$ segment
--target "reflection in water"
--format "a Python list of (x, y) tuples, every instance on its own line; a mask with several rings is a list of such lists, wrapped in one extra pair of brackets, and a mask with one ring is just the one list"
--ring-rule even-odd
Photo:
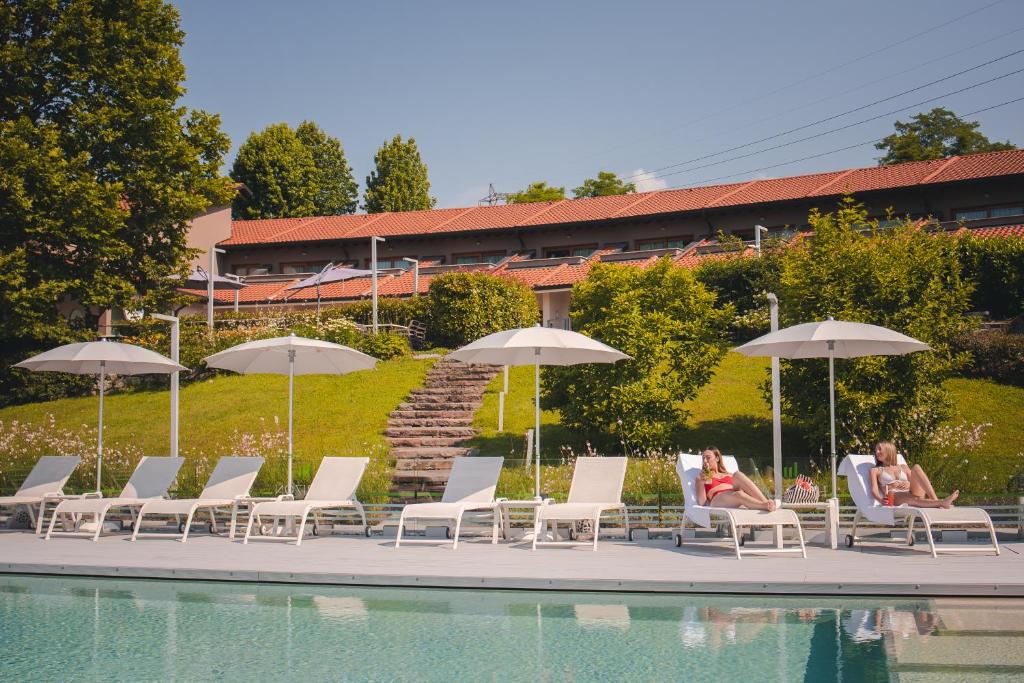
[[(0, 579), (0, 680), (61, 679), (73, 673), (79, 680), (233, 680), (300, 679), (306, 682), (325, 680), (499, 680), (503, 681), (672, 680), (754, 681), (887, 680), (900, 671), (924, 671), (931, 641), (955, 642), (948, 623), (958, 623), (960, 633), (975, 633), (994, 624), (1024, 624), (1012, 614), (981, 619), (993, 611), (955, 603), (936, 608), (934, 602), (815, 598), (749, 598), (691, 595), (644, 595), (458, 591), (8, 577)], [(46, 658), (38, 657), (38, 644), (50, 644)], [(1013, 673), (1011, 660), (1000, 671)]]

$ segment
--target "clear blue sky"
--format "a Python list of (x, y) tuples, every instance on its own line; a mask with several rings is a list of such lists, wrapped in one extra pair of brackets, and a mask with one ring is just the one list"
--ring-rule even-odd
[[(180, 0), (187, 79), (185, 105), (218, 113), (233, 144), (225, 169), (248, 134), (273, 123), (312, 120), (341, 140), (362, 192), (377, 147), (396, 133), (417, 138), (440, 207), (473, 205), (492, 181), (499, 191), (515, 191), (538, 179), (571, 189), (603, 169), (629, 176), (708, 156), (661, 172), (684, 171), (662, 178), (645, 177), (641, 190), (780, 176), (874, 164), (879, 153), (870, 144), (770, 169), (764, 168), (888, 135), (894, 121), (942, 104), (962, 114), (1024, 96), (1024, 72), (874, 121), (767, 152), (760, 150), (889, 112), (1023, 68), (1024, 52), (949, 80), (794, 133), (716, 156), (710, 156), (916, 87), (1024, 48), (1024, 2), (983, 0), (720, 2), (313, 2)], [(991, 139), (1024, 145), (1024, 101), (973, 116)]]

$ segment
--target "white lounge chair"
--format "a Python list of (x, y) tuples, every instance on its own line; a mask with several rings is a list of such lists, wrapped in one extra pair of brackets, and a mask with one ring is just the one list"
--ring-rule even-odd
[[(353, 508), (361, 519), (364, 532), (368, 531), (363, 505), (356, 498), (356, 491), (370, 458), (344, 457), (324, 457), (303, 500), (296, 500), (289, 494), (280, 496), (274, 501), (257, 503), (250, 513), (243, 543), (248, 543), (254, 524), (261, 525), (260, 517), (275, 517), (274, 527), (279, 529), (278, 518), (299, 518), (296, 545), (300, 545), (304, 534), (307, 519), (310, 513), (314, 513), (313, 532), (317, 536), (319, 514), (322, 510)], [(292, 537), (271, 536), (262, 536), (266, 540), (287, 540)]]
[[(593, 551), (597, 549), (601, 514), (607, 511), (621, 511), (624, 520), (626, 537), (629, 538), (629, 525), (627, 508), (620, 500), (627, 466), (627, 457), (579, 457), (576, 461), (567, 502), (537, 507), (532, 548), (540, 546), (563, 546), (592, 545)], [(593, 541), (560, 540), (539, 541), (544, 525), (553, 522), (575, 522), (582, 520), (591, 521), (593, 528)]]
[(397, 549), (403, 541), (402, 535), (407, 521), (411, 519), (441, 521), (454, 525), (454, 532), (449, 528), (449, 540), (433, 539), (405, 539), (404, 543), (440, 543), (451, 542), (453, 550), (457, 548), (461, 529), (462, 518), (466, 512), (477, 511), (490, 512), (492, 517), (492, 543), (497, 541), (499, 518), (494, 497), (503, 462), (503, 457), (460, 457), (455, 459), (441, 502), (413, 504), (406, 505), (401, 513), (395, 545)]
[[(688, 522), (703, 529), (712, 529), (716, 520), (727, 522), (730, 528), (736, 559), (742, 559), (743, 554), (764, 554), (797, 553), (806, 559), (806, 553), (801, 525), (795, 511), (786, 509), (771, 511), (716, 507), (698, 504), (696, 488), (703, 461), (701, 455), (680, 453), (676, 466), (683, 490), (685, 508), (680, 530), (675, 536), (675, 546), (682, 547)], [(775, 527), (775, 546), (763, 546), (745, 547), (740, 530), (745, 527)], [(799, 546), (785, 547), (782, 531), (785, 526), (795, 527)], [(722, 464), (729, 473), (738, 472), (738, 465), (734, 456), (722, 456)]]
[[(857, 508), (851, 531), (846, 537), (846, 546), (851, 547), (860, 539), (857, 535), (857, 526), (865, 519), (880, 526), (893, 527), (905, 524), (907, 532), (906, 539), (908, 547), (914, 545), (914, 524), (919, 518), (923, 523), (932, 556), (937, 557), (937, 552), (954, 553), (987, 552), (994, 551), (997, 556), (1000, 551), (992, 522), (988, 514), (980, 508), (954, 506), (948, 509), (936, 508), (920, 508), (904, 505), (891, 507), (882, 505), (872, 496), (870, 472), (875, 465), (874, 455), (850, 454), (841, 463), (839, 473), (847, 478), (848, 488)], [(932, 532), (933, 528), (940, 527), (963, 529), (970, 526), (986, 528), (990, 534), (991, 546), (967, 547), (937, 547)], [(899, 455), (899, 464), (907, 464), (903, 456)]]
[(238, 501), (249, 496), (249, 492), (264, 461), (262, 457), (249, 457), (227, 456), (219, 459), (204, 489), (197, 499), (159, 500), (147, 502), (139, 508), (132, 535), (133, 542), (140, 536), (167, 537), (167, 534), (155, 533), (139, 534), (145, 515), (172, 515), (176, 517), (185, 516), (186, 520), (178, 525), (182, 543), (186, 542), (194, 515), (200, 509), (209, 510), (211, 534), (216, 532), (215, 508), (231, 506), (232, 510), (231, 528), (234, 529)]
[[(53, 512), (45, 537), (48, 541), (53, 534), (54, 526), (59, 516), (73, 516), (74, 531), (58, 532), (58, 535), (77, 536), (91, 536), (93, 541), (97, 541), (102, 532), (105, 516), (111, 508), (129, 508), (134, 523), (135, 511), (149, 501), (164, 499), (185, 459), (178, 457), (156, 457), (146, 456), (141, 459), (132, 475), (119, 496), (115, 498), (107, 498), (95, 497), (65, 500), (59, 503)], [(92, 515), (96, 526), (95, 531), (83, 532), (77, 530), (83, 520), (82, 515)]]
[[(46, 503), (51, 502), (58, 502), (66, 497), (62, 490), (68, 479), (81, 460), (79, 456), (41, 456), (20, 487), (13, 496), (0, 497), (0, 507), (24, 505), (28, 508), (30, 520), (34, 525), (36, 536), (41, 533)], [(38, 514), (33, 510), (33, 506), (38, 506)]]

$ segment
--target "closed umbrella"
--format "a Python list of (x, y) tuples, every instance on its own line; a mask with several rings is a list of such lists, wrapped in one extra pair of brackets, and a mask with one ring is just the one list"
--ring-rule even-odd
[(450, 353), (449, 357), (463, 362), (518, 366), (534, 365), (535, 369), (535, 428), (534, 432), (536, 464), (535, 481), (535, 495), (540, 497), (540, 365), (563, 366), (590, 363), (612, 363), (631, 357), (626, 354), (584, 335), (567, 330), (539, 326), (507, 330), (486, 336)]
[[(789, 359), (814, 358), (829, 358), (830, 429), (831, 445), (832, 497), (836, 495), (835, 383), (834, 376), (834, 358), (851, 358), (875, 355), (901, 355), (931, 349), (925, 343), (884, 327), (863, 323), (840, 321), (830, 318), (825, 321), (800, 324), (764, 335), (734, 349), (739, 353), (749, 356), (772, 356)], [(781, 471), (781, 462), (774, 462), (776, 471)]]
[(229, 370), (243, 374), (285, 374), (289, 375), (288, 452), (288, 493), (292, 494), (293, 426), (294, 375), (317, 374), (344, 374), (355, 371), (374, 368), (377, 359), (351, 348), (320, 340), (298, 337), (293, 334), (289, 336), (259, 340), (240, 344), (212, 355), (204, 359), (209, 367)]
[(169, 374), (188, 369), (172, 360), (152, 351), (135, 345), (103, 340), (64, 345), (19, 362), (14, 366), (35, 371), (53, 371), (84, 375), (99, 375), (99, 406), (96, 491), (101, 490), (101, 476), (103, 449), (105, 375)]

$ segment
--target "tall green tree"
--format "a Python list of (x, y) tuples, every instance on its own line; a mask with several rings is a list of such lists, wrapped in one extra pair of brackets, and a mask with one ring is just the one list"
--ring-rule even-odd
[(886, 152), (879, 160), (879, 165), (887, 165), (905, 162), (938, 159), (951, 156), (1016, 149), (1010, 142), (992, 142), (978, 130), (980, 125), (977, 121), (965, 121), (948, 109), (937, 107), (929, 112), (916, 115), (910, 122), (896, 121), (895, 126), (896, 132), (888, 136), (874, 146)]
[(378, 150), (375, 157), (375, 168), (366, 179), (363, 208), (369, 213), (376, 213), (388, 211), (407, 211), (432, 209), (436, 203), (436, 198), (429, 196), (430, 186), (427, 167), (422, 159), (414, 138), (403, 141), (401, 135), (397, 135), (390, 141), (386, 141)]
[[(168, 288), (167, 275), (184, 269), (188, 221), (212, 205), (226, 203), (234, 193), (231, 180), (220, 177), (219, 168), (230, 141), (219, 130), (219, 117), (179, 106), (185, 72), (178, 52), (184, 38), (176, 8), (159, 0), (24, 0), (0, 4), (0, 311), (0, 396), (3, 403), (30, 394), (27, 376), (7, 371), (8, 364), (46, 346), (91, 332), (102, 309), (128, 306), (136, 296)], [(66, 316), (68, 308), (78, 308), (76, 316)]]
[(250, 135), (240, 147), (230, 175), (248, 187), (252, 195), (236, 197), (233, 206), (233, 217), (241, 219), (258, 219), (313, 216), (317, 214), (316, 200), (319, 192), (320, 176), (311, 151), (286, 123), (278, 123)]
[(561, 200), (566, 198), (565, 191), (565, 187), (560, 187), (548, 186), (546, 181), (539, 181), (532, 183), (525, 189), (517, 193), (510, 194), (507, 199), (508, 204), (515, 204), (530, 203)]
[(329, 136), (312, 121), (304, 121), (296, 128), (295, 133), (300, 142), (307, 147), (311, 153), (316, 171), (314, 204), (317, 214), (322, 215), (350, 214), (356, 212), (358, 201), (358, 187), (339, 139)]
[[(882, 325), (930, 344), (931, 351), (899, 356), (874, 356), (835, 362), (837, 441), (840, 451), (869, 448), (878, 439), (894, 439), (916, 457), (951, 409), (942, 382), (967, 362), (967, 356), (956, 349), (956, 341), (970, 326), (966, 317), (972, 286), (962, 278), (958, 240), (935, 237), (908, 219), (884, 229), (868, 217), (864, 207), (847, 198), (835, 213), (810, 213), (813, 238), (797, 241), (780, 253), (781, 267), (777, 292), (780, 300), (780, 326), (829, 318)], [(828, 363), (822, 359), (785, 361), (782, 366), (783, 411), (809, 436), (811, 450), (828, 452), (829, 429)]]
[(597, 178), (590, 178), (585, 180), (582, 185), (574, 189), (573, 193), (575, 198), (595, 197), (628, 194), (636, 192), (636, 183), (627, 183), (616, 174), (612, 172), (600, 171)]

